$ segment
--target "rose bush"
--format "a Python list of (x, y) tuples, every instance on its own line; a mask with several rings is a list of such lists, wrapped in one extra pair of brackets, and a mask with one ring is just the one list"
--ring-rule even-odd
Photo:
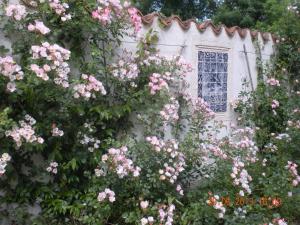
[[(278, 134), (261, 153), (255, 141), (255, 128), (237, 126), (229, 137), (218, 138), (219, 129), (224, 125), (213, 120), (215, 115), (201, 98), (192, 98), (187, 92), (186, 76), (193, 68), (179, 56), (163, 57), (153, 47), (158, 37), (153, 30), (139, 40), (136, 52), (120, 51), (122, 35), (136, 35), (141, 27), (141, 19), (137, 10), (128, 3), (117, 0), (77, 1), (50, 0), (43, 2), (30, 1), (32, 8), (17, 4), (3, 4), (2, 30), (11, 45), (1, 47), (0, 70), (0, 152), (1, 200), (0, 217), (4, 223), (13, 224), (180, 224), (262, 224), (271, 222), (282, 225), (299, 215), (290, 207), (300, 202), (297, 198), (290, 198), (290, 193), (299, 181), (296, 164), (286, 155), (281, 164), (276, 162), (289, 139), (288, 135)], [(264, 195), (283, 198), (282, 208), (272, 201), (267, 207), (262, 205), (237, 205), (232, 202), (227, 205), (221, 198), (226, 195), (232, 198), (237, 196), (260, 197)], [(277, 87), (280, 81), (270, 80), (269, 85)], [(277, 98), (276, 108), (281, 107), (281, 99)]]

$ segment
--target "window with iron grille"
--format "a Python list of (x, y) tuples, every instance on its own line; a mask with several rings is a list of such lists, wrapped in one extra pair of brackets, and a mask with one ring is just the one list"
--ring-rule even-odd
[(226, 112), (227, 108), (227, 86), (228, 64), (228, 53), (220, 52), (206, 51), (198, 51), (198, 96), (203, 98), (209, 105), (211, 109), (215, 112)]

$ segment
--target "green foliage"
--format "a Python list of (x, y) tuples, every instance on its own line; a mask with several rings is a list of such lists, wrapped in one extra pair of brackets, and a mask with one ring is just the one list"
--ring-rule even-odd
[[(112, 76), (108, 76), (109, 71), (108, 63), (114, 54), (112, 50), (116, 46), (128, 25), (123, 21), (118, 21), (104, 27), (91, 18), (91, 11), (95, 5), (95, 1), (68, 1), (72, 15), (72, 20), (63, 23), (57, 15), (49, 8), (48, 4), (41, 4), (22, 21), (18, 22), (8, 21), (1, 31), (5, 33), (8, 39), (12, 41), (12, 51), (25, 74), (24, 80), (18, 84), (18, 91), (13, 94), (6, 92), (6, 80), (1, 77), (0, 82), (0, 113), (0, 138), (1, 152), (9, 152), (13, 159), (5, 176), (5, 181), (1, 181), (1, 189), (6, 191), (5, 197), (1, 197), (1, 203), (7, 203), (8, 207), (0, 212), (0, 218), (7, 218), (13, 224), (102, 224), (109, 218), (110, 206), (100, 206), (96, 195), (104, 184), (101, 180), (95, 179), (92, 173), (96, 167), (102, 154), (115, 140), (118, 131), (129, 125), (128, 116), (134, 110), (140, 107), (145, 97), (143, 86), (131, 96), (130, 86), (119, 83)], [(75, 83), (79, 75), (76, 70), (89, 74), (93, 74), (100, 80), (107, 84), (108, 97), (87, 101), (74, 99), (71, 92), (52, 83), (42, 81), (35, 76), (30, 69), (31, 59), (30, 49), (32, 45), (40, 45), (43, 41), (48, 41), (69, 49), (72, 53), (71, 58), (73, 69), (71, 78)], [(5, 136), (5, 131), (24, 118), (24, 114), (29, 114), (39, 122), (35, 131), (47, 141), (43, 146), (34, 146), (27, 144), (18, 150), (14, 150), (14, 143)], [(92, 123), (97, 131), (93, 133), (101, 142), (100, 148), (92, 154), (83, 146), (77, 143), (79, 132), (85, 132), (84, 123)], [(51, 29), (51, 33), (46, 37), (27, 31), (27, 24), (38, 18), (43, 20), (46, 26)], [(56, 161), (60, 164), (58, 176), (51, 178), (45, 169), (51, 161)], [(32, 216), (27, 213), (27, 208), (38, 204), (42, 207), (42, 216)], [(64, 128), (64, 139), (52, 137), (51, 132), (53, 125)], [(120, 88), (118, 92), (113, 92), (113, 88)], [(88, 48), (92, 57), (87, 57)], [(7, 52), (2, 47), (1, 54)], [(8, 204), (17, 204), (13, 208)], [(118, 218), (118, 214), (112, 215), (112, 217)]]
[[(288, 198), (284, 193), (292, 190), (290, 186), (283, 185), (283, 180), (288, 178), (288, 174), (280, 169), (285, 166), (286, 162), (291, 159), (296, 163), (300, 162), (298, 145), (299, 147), (299, 128), (295, 125), (299, 119), (299, 115), (297, 110), (299, 107), (299, 96), (297, 91), (299, 87), (299, 55), (300, 57), (299, 46), (300, 37), (299, 32), (300, 28), (299, 15), (296, 11), (287, 10), (288, 5), (292, 3), (288, 1), (281, 4), (277, 1), (266, 1), (266, 21), (257, 21), (256, 26), (273, 32), (277, 35), (277, 51), (273, 59), (272, 64), (268, 66), (264, 65), (258, 60), (258, 86), (254, 93), (249, 93), (245, 92), (241, 93), (239, 103), (235, 110), (240, 113), (242, 124), (252, 125), (257, 127), (256, 134), (256, 141), (261, 151), (260, 155), (270, 163), (265, 172), (265, 178), (258, 179), (257, 187), (259, 195), (272, 195), (283, 196), (283, 205), (276, 213), (291, 218), (299, 219), (298, 211), (294, 206), (298, 204), (299, 198), (299, 188), (294, 189), (292, 198)], [(281, 86), (272, 86), (265, 83), (268, 78), (276, 78), (279, 82)], [(279, 108), (272, 110), (270, 103), (274, 99), (278, 100), (280, 104)], [(283, 141), (284, 138), (278, 138), (279, 133), (289, 138), (287, 141)], [(253, 169), (252, 174), (259, 171), (259, 168)], [(275, 146), (275, 149), (271, 149)]]
[(194, 18), (200, 19), (200, 20), (211, 17), (215, 11), (217, 7), (217, 2), (214, 0), (203, 0), (199, 1), (191, 0), (186, 1), (178, 0), (153, 0), (139, 1), (133, 0), (133, 2), (137, 8), (141, 10), (145, 14), (151, 13), (154, 11), (158, 11), (162, 13), (167, 16), (176, 15), (180, 16), (183, 20)]
[[(258, 21), (266, 21), (265, 9), (266, 11), (265, 6), (266, 0), (254, 0), (250, 1), (244, 0), (225, 0), (221, 4), (213, 18), (216, 23), (222, 23), (228, 26), (239, 26), (243, 28), (250, 28), (255, 26)], [(279, 4), (281, 3), (276, 3)]]

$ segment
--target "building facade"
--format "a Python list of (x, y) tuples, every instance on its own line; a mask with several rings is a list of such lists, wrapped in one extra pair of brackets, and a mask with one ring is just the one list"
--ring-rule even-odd
[[(230, 103), (235, 100), (243, 89), (243, 83), (246, 81), (249, 85), (249, 91), (254, 90), (257, 84), (257, 56), (266, 64), (274, 53), (275, 41), (271, 34), (233, 27), (229, 28), (224, 26), (216, 27), (209, 21), (202, 23), (198, 23), (194, 20), (182, 21), (179, 17), (175, 16), (166, 18), (157, 13), (153, 13), (142, 17), (143, 25), (141, 34), (146, 34), (151, 28), (158, 33), (159, 40), (157, 46), (161, 54), (166, 56), (181, 55), (189, 62), (192, 63), (194, 69), (186, 78), (189, 85), (189, 91), (192, 96), (197, 97), (202, 97), (216, 113), (216, 119), (224, 122), (227, 126), (236, 119), (234, 111)], [(126, 37), (123, 41), (123, 48), (134, 50), (137, 42), (132, 38)]]

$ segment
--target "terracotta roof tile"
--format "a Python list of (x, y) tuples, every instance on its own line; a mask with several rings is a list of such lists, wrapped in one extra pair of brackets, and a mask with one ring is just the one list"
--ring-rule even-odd
[(152, 25), (152, 22), (153, 24), (155, 18), (159, 18), (158, 19), (165, 27), (169, 27), (172, 25), (173, 21), (176, 21), (180, 26), (183, 30), (188, 30), (191, 26), (192, 23), (194, 23), (199, 31), (204, 32), (209, 26), (215, 34), (218, 35), (222, 32), (222, 27), (225, 30), (228, 36), (233, 37), (236, 32), (238, 33), (241, 38), (245, 38), (248, 32), (246, 31), (249, 31), (253, 39), (257, 38), (259, 33), (260, 33), (262, 38), (265, 42), (270, 40), (270, 35), (273, 40), (275, 43), (276, 37), (272, 35), (269, 33), (260, 32), (255, 30), (251, 30), (247, 28), (243, 29), (237, 26), (232, 27), (228, 27), (224, 25), (217, 26), (213, 24), (210, 20), (199, 23), (194, 19), (190, 19), (185, 21), (181, 20), (180, 16), (173, 15), (169, 17), (166, 17), (161, 14), (157, 12), (154, 12), (150, 14), (144, 15), (139, 11), (139, 13), (142, 19), (143, 24), (148, 25)]

